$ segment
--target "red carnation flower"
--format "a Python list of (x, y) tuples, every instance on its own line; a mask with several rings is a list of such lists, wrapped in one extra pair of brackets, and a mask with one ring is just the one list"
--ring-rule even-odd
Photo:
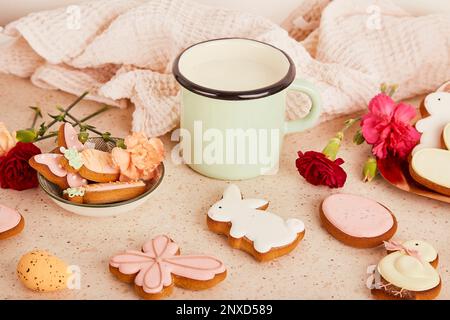
[(340, 158), (333, 161), (327, 158), (323, 153), (312, 151), (305, 152), (304, 154), (299, 150), (296, 162), (296, 166), (301, 176), (302, 176), (310, 183), (314, 185), (325, 185), (331, 188), (341, 188), (345, 183), (347, 176), (346, 172), (340, 167), (344, 162), (344, 160)]
[(0, 187), (5, 189), (10, 188), (19, 191), (32, 188), (37, 187), (38, 183), (37, 178), (36, 171), (29, 165), (28, 160), (33, 156), (41, 153), (41, 150), (32, 143), (27, 143), (19, 142), (10, 150), (4, 156), (0, 157)]

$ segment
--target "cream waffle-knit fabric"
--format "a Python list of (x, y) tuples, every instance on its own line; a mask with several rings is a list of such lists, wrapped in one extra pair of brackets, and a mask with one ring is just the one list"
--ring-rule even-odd
[[(298, 76), (312, 81), (321, 91), (324, 103), (322, 120), (365, 108), (369, 99), (377, 92), (381, 82), (398, 83), (400, 88), (395, 98), (402, 99), (431, 91), (450, 78), (450, 17), (443, 14), (414, 17), (386, 0), (305, 0), (283, 25), (289, 32), (265, 18), (245, 13), (207, 6), (184, 0), (99, 0), (87, 2), (76, 7), (34, 13), (13, 22), (0, 31), (0, 71), (30, 78), (35, 85), (50, 89), (58, 89), (75, 94), (89, 90), (91, 99), (123, 107), (130, 101), (135, 105), (132, 130), (144, 131), (151, 136), (162, 135), (177, 126), (179, 119), (179, 87), (171, 73), (172, 62), (180, 51), (190, 45), (208, 39), (224, 37), (246, 37), (268, 42), (286, 51), (296, 64)], [(288, 100), (287, 117), (291, 119), (301, 117), (309, 108), (304, 96), (290, 93)]]

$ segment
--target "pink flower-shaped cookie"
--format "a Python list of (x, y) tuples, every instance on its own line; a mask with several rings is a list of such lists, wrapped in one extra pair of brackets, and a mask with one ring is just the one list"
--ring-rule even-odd
[(139, 295), (147, 299), (157, 299), (169, 295), (174, 285), (195, 290), (205, 289), (213, 286), (224, 279), (226, 275), (226, 269), (222, 261), (210, 256), (202, 255), (180, 255), (180, 251), (178, 245), (167, 236), (161, 235), (143, 244), (142, 251), (129, 250), (122, 254), (117, 255), (111, 258), (110, 263), (110, 270), (114, 274), (121, 280), (127, 282), (134, 282), (137, 291)]

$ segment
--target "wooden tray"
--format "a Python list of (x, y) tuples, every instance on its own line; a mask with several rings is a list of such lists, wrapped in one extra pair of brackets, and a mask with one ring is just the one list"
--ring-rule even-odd
[(396, 187), (407, 192), (415, 194), (432, 199), (448, 203), (450, 203), (450, 197), (440, 194), (421, 185), (414, 181), (409, 173), (408, 164), (407, 160), (402, 160), (387, 158), (388, 159), (378, 160), (377, 163), (379, 171), (383, 178), (391, 184)]

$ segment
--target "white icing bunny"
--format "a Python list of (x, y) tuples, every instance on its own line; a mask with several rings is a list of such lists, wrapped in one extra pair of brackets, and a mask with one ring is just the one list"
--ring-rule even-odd
[(435, 92), (428, 95), (425, 99), (424, 104), (425, 108), (430, 115), (420, 120), (416, 124), (416, 129), (423, 134), (422, 135), (419, 144), (413, 149), (413, 154), (423, 148), (441, 148), (441, 138), (442, 132), (446, 124), (450, 123), (450, 92)]
[(219, 222), (231, 222), (230, 236), (238, 239), (244, 237), (252, 241), (255, 250), (261, 253), (265, 253), (276, 247), (281, 247), (290, 244), (295, 241), (299, 233), (305, 230), (302, 220), (295, 219), (289, 219), (285, 221), (280, 217), (270, 212), (258, 209), (268, 205), (267, 200), (255, 199), (243, 199), (239, 188), (235, 184), (230, 184), (223, 193), (223, 198), (212, 206), (208, 212), (208, 216), (213, 220)]

